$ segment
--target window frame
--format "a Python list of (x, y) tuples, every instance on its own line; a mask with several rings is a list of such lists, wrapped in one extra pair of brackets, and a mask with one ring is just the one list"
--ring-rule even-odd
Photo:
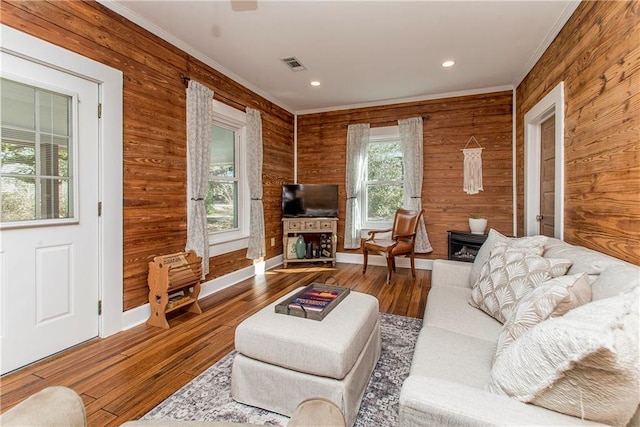
[(235, 161), (237, 185), (237, 215), (238, 227), (232, 230), (218, 231), (208, 234), (209, 242), (210, 256), (215, 256), (247, 248), (249, 236), (249, 194), (246, 162), (247, 158), (246, 147), (246, 113), (218, 101), (213, 100), (213, 124), (235, 132)]
[[(0, 229), (12, 229), (48, 226), (71, 225), (79, 223), (80, 219), (78, 196), (79, 185), (78, 178), (78, 168), (79, 130), (78, 107), (79, 97), (77, 93), (55, 86), (13, 74), (1, 72), (0, 77), (25, 85), (33, 87), (37, 90), (51, 92), (68, 97), (71, 101), (70, 116), (71, 123), (69, 127), (68, 166), (70, 176), (66, 180), (69, 186), (68, 194), (70, 215), (65, 218), (38, 218), (31, 220), (0, 221)], [(38, 166), (41, 161), (40, 157), (41, 133), (40, 129), (36, 127), (34, 131), (36, 135), (34, 147), (36, 172), (34, 175), (22, 175), (34, 178), (36, 189), (36, 199), (40, 199), (41, 189), (41, 182), (44, 176)], [(41, 208), (36, 201), (36, 217), (41, 212)], [(13, 174), (2, 174), (6, 176)]]
[[(363, 176), (362, 186), (358, 196), (358, 200), (361, 214), (360, 223), (361, 229), (365, 230), (378, 229), (384, 229), (391, 228), (393, 224), (393, 216), (385, 221), (367, 221), (367, 194), (367, 186), (370, 182), (367, 178), (368, 156), (369, 155), (365, 154)], [(365, 153), (368, 153), (369, 144), (377, 144), (393, 142), (400, 143), (399, 125), (386, 127), (374, 128), (370, 130), (369, 140), (365, 149)], [(403, 172), (403, 177), (400, 182), (404, 193), (405, 189), (405, 179)], [(390, 185), (397, 183), (398, 181), (374, 181), (377, 183), (383, 183), (387, 182)]]

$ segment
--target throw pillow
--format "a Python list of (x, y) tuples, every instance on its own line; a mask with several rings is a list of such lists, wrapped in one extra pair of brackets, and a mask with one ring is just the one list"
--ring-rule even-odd
[(640, 372), (639, 323), (640, 289), (636, 289), (630, 293), (592, 302), (572, 310), (562, 317), (550, 318), (531, 328), (504, 350), (493, 365), (487, 389), (494, 393), (505, 395), (559, 412), (612, 425), (625, 426), (633, 415), (640, 401)]
[(576, 275), (556, 277), (541, 284), (535, 288), (518, 303), (513, 312), (512, 316), (507, 319), (498, 338), (494, 360), (516, 339), (529, 329), (547, 318), (562, 316), (570, 310), (591, 301), (591, 289), (586, 273)]
[(520, 249), (514, 249), (507, 245), (497, 245), (491, 252), (489, 259), (482, 268), (480, 277), (472, 289), (470, 304), (482, 310), (502, 323), (508, 319), (518, 302), (534, 288), (543, 282), (554, 277), (564, 275), (571, 265), (571, 261), (562, 259), (549, 259), (534, 255)]
[(483, 266), (489, 258), (491, 250), (497, 245), (504, 244), (510, 245), (511, 247), (530, 251), (536, 255), (542, 255), (544, 250), (544, 244), (549, 239), (545, 236), (536, 236), (517, 238), (510, 238), (503, 235), (494, 229), (490, 229), (487, 238), (478, 251), (473, 263), (470, 275), (470, 284), (473, 285), (477, 282)]
[(637, 266), (625, 264), (619, 265), (612, 265), (608, 267), (600, 274), (592, 285), (593, 300), (603, 299), (632, 291), (635, 287), (640, 287), (640, 270)]

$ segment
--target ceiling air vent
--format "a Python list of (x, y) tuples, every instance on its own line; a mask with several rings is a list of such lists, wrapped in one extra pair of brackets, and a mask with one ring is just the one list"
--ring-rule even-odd
[(299, 71), (306, 70), (306, 67), (303, 65), (301, 63), (297, 58), (293, 57), (288, 57), (286, 58), (282, 58), (281, 60), (293, 71)]

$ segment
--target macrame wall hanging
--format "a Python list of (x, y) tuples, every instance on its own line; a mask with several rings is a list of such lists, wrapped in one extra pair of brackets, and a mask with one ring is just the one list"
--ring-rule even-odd
[[(463, 190), (468, 194), (476, 194), (483, 190), (482, 175), (482, 160), (481, 156), (483, 148), (473, 135), (462, 150), (464, 155), (464, 173)], [(478, 147), (467, 148), (471, 142), (475, 143)]]

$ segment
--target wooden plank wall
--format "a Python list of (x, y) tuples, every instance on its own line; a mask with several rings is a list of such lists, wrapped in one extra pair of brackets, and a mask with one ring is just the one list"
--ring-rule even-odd
[[(347, 128), (349, 124), (370, 123), (372, 128), (397, 125), (397, 119), (423, 116), (424, 153), (424, 170), (422, 200), (426, 215), (427, 230), (434, 250), (424, 258), (447, 258), (447, 230), (468, 230), (468, 218), (471, 213), (482, 212), (487, 215), (489, 226), (511, 236), (513, 229), (512, 136), (512, 91), (503, 92), (373, 107), (309, 114), (298, 116), (298, 182), (303, 183), (329, 183), (338, 184), (340, 194), (338, 251), (348, 252), (344, 247), (344, 218), (346, 201), (345, 184)], [(483, 175), (484, 191), (476, 195), (469, 195), (463, 192), (463, 155), (461, 150), (473, 134), (483, 147)]]
[(565, 164), (565, 240), (570, 243), (588, 247), (640, 265), (640, 1), (610, 2), (583, 1), (545, 53), (517, 89), (517, 134), (518, 228), (521, 235), (524, 228), (524, 115), (561, 81), (565, 82)]
[[(148, 301), (146, 279), (149, 259), (156, 255), (184, 250), (186, 239), (186, 105), (185, 88), (179, 76), (184, 74), (212, 88), (216, 98), (236, 108), (251, 107), (261, 111), (263, 122), (264, 160), (263, 169), (265, 221), (268, 259), (282, 253), (281, 224), (281, 183), (293, 181), (293, 115), (263, 98), (163, 40), (95, 2), (21, 1), (2, 1), (0, 19), (2, 23), (120, 70), (124, 73), (124, 94), (124, 174), (123, 178), (124, 208), (124, 310), (142, 305)], [(246, 249), (211, 258), (209, 280), (253, 264), (245, 258)], [(270, 237), (275, 237), (276, 246), (270, 247)]]

